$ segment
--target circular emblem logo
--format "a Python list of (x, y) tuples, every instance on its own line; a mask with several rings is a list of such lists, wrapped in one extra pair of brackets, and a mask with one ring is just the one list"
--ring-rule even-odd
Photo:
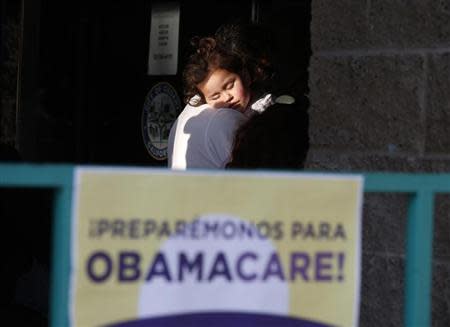
[(145, 146), (152, 157), (158, 160), (163, 160), (167, 159), (168, 138), (172, 125), (181, 111), (181, 102), (175, 89), (168, 82), (160, 82), (151, 88), (146, 97), (143, 108), (142, 121), (142, 132)]

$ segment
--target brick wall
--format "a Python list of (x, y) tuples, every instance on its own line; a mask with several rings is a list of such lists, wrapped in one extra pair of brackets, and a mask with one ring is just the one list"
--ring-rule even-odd
[[(311, 149), (306, 166), (308, 170), (422, 172), (450, 172), (450, 0), (312, 0), (311, 44), (313, 52), (309, 68)], [(405, 195), (372, 194), (365, 197), (363, 224), (363, 270), (361, 312), (360, 320), (361, 326), (399, 326), (403, 325), (404, 255), (407, 199)], [(436, 207), (433, 273), (432, 321), (434, 326), (450, 326), (450, 195), (437, 197)]]

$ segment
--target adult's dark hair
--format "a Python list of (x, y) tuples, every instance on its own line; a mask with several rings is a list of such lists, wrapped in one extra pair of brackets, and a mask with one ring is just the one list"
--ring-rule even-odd
[(309, 138), (308, 129), (309, 125), (308, 112), (308, 102), (306, 96), (302, 99), (297, 99), (295, 104), (275, 104), (267, 109), (262, 113), (251, 117), (251, 118), (238, 128), (236, 132), (231, 161), (227, 164), (226, 168), (254, 169), (281, 169), (292, 170), (303, 169), (307, 153), (309, 149)]
[(217, 30), (215, 34), (215, 38), (217, 42), (242, 59), (243, 63), (251, 78), (251, 84), (252, 92), (264, 92), (271, 87), (270, 82), (274, 74), (272, 63), (272, 46), (273, 44), (270, 30), (267, 26), (260, 24), (246, 22), (239, 20), (223, 24)]

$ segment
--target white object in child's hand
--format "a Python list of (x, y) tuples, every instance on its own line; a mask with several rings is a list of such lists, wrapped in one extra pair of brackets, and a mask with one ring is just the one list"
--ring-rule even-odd
[(259, 113), (261, 113), (263, 112), (269, 107), (275, 103), (273, 100), (272, 94), (267, 94), (267, 95), (256, 101), (251, 105), (251, 109)]
[(268, 94), (256, 101), (251, 105), (251, 110), (261, 113), (263, 112), (269, 107), (274, 104), (291, 104), (295, 103), (295, 98), (289, 95), (282, 95), (275, 98), (274, 98), (272, 94)]

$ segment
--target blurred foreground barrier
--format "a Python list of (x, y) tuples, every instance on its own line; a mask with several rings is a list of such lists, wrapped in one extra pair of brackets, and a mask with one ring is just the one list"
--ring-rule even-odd
[[(401, 193), (410, 194), (407, 227), (406, 262), (405, 277), (405, 326), (431, 326), (431, 306), (432, 255), (434, 196), (438, 193), (450, 193), (450, 174), (411, 174), (389, 173), (361, 173), (364, 177), (364, 192)], [(69, 165), (38, 165), (16, 164), (0, 164), (0, 187), (49, 188), (54, 190), (54, 207), (52, 268), (51, 289), (51, 315), (50, 320), (52, 326), (69, 326), (69, 307), (70, 269), (71, 225), (74, 171), (76, 167)]]

